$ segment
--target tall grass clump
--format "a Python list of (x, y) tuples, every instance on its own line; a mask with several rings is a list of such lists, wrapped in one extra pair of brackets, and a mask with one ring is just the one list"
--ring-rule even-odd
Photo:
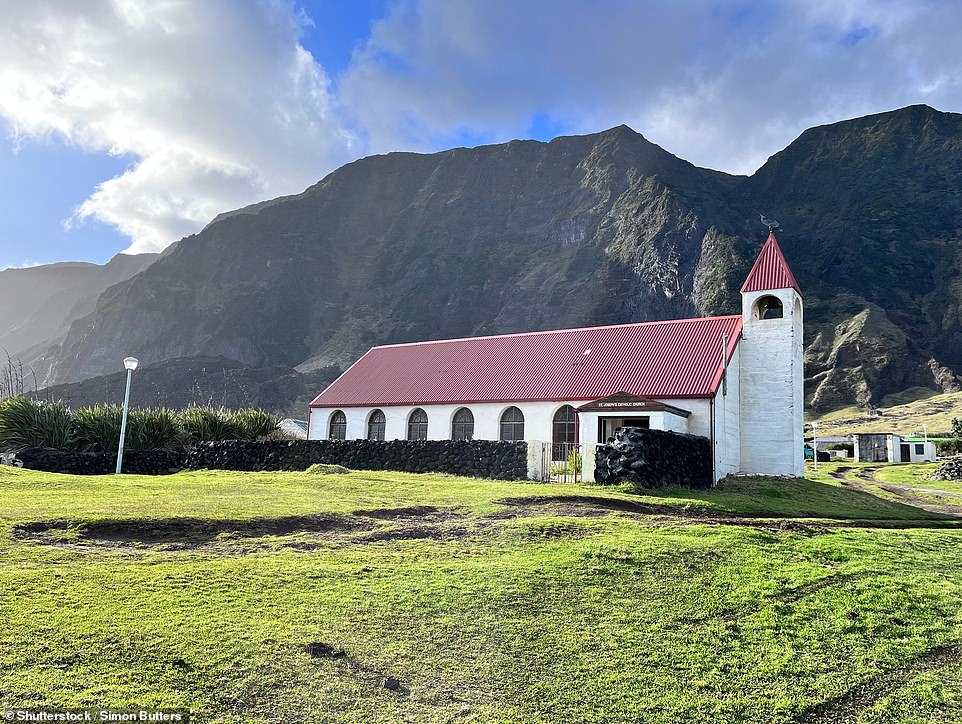
[(128, 423), (127, 440), (131, 442), (135, 448), (144, 449), (177, 449), (183, 447), (185, 438), (179, 414), (166, 408), (136, 410), (129, 412)]
[(243, 434), (243, 439), (253, 440), (267, 436), (277, 428), (280, 419), (262, 410), (256, 409), (244, 409), (233, 412), (233, 418), (238, 427)]
[[(15, 397), (0, 401), (0, 450), (14, 452), (29, 447), (45, 447), (82, 452), (111, 452), (117, 448), (122, 422), (122, 407), (118, 405), (97, 405), (72, 411), (63, 402), (51, 403)], [(263, 410), (247, 409), (235, 411), (223, 408), (193, 406), (179, 413), (165, 408), (129, 410), (125, 443), (127, 449), (178, 449), (197, 442), (231, 440), (253, 440), (267, 436), (277, 429), (278, 419)]]
[(30, 447), (43, 447), (61, 449), (69, 449), (71, 442), (71, 414), (69, 408), (62, 402), (48, 402), (31, 400), (21, 397), (12, 397), (0, 402), (0, 449), (6, 452), (15, 452)]
[[(78, 409), (72, 413), (72, 431), (73, 449), (82, 452), (109, 452), (115, 450), (118, 445), (122, 421), (122, 407), (118, 405), (97, 405), (93, 407)], [(124, 446), (128, 449), (177, 449), (183, 446), (184, 435), (177, 414), (165, 408), (153, 410), (129, 410)]]
[[(118, 405), (98, 405), (88, 408), (83, 408), (73, 411), (71, 422), (73, 449), (80, 452), (104, 452), (116, 449), (118, 445), (122, 418), (122, 408)], [(127, 440), (131, 437), (128, 431)]]
[(243, 430), (236, 420), (233, 412), (225, 408), (191, 406), (182, 411), (180, 415), (180, 424), (187, 443), (207, 441), (215, 441), (245, 439)]

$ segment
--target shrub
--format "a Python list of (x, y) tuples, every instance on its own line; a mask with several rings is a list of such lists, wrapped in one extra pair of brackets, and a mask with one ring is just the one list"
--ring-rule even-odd
[(576, 448), (569, 453), (567, 460), (558, 465), (554, 466), (550, 469), (550, 474), (554, 476), (559, 476), (580, 475), (582, 471), (582, 458), (579, 450)]
[(950, 438), (936, 441), (937, 454), (941, 456), (953, 455), (962, 453), (962, 439), (958, 438)]
[(957, 439), (962, 439), (962, 419), (958, 418), (953, 418), (951, 422), (952, 428), (952, 436)]
[(835, 443), (827, 446), (827, 450), (842, 450), (846, 451), (850, 455), (854, 455), (854, 443)]
[(7, 452), (16, 452), (29, 447), (43, 447), (61, 449), (68, 449), (71, 441), (70, 409), (63, 403), (29, 400), (22, 397), (13, 397), (0, 402), (0, 449)]

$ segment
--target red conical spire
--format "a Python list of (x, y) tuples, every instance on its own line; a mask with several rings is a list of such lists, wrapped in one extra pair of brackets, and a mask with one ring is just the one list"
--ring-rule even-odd
[(758, 291), (791, 288), (801, 295), (801, 291), (793, 274), (788, 266), (775, 238), (774, 233), (770, 232), (767, 240), (763, 246), (755, 263), (741, 288), (740, 293)]

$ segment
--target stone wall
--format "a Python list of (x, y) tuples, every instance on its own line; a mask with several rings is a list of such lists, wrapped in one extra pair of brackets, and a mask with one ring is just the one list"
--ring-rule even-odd
[(339, 464), (351, 469), (364, 470), (390, 470), (419, 473), (434, 472), (476, 477), (516, 480), (528, 478), (527, 444), (523, 442), (506, 442), (482, 440), (422, 440), (418, 441), (396, 440), (382, 442), (363, 439), (357, 440), (239, 441), (199, 443), (189, 450), (185, 467), (189, 469), (220, 469), (250, 471), (273, 470), (304, 470), (314, 463)]
[[(40, 448), (29, 448), (16, 453), (15, 459), (21, 462), (24, 468), (68, 474), (93, 475), (114, 473), (116, 466), (116, 453), (92, 453), (69, 452)], [(186, 456), (184, 452), (165, 450), (143, 450), (131, 449), (124, 452), (122, 473), (139, 474), (165, 474), (176, 473), (182, 469)]]
[[(528, 477), (527, 443), (478, 440), (436, 441), (298, 440), (294, 441), (228, 441), (199, 443), (185, 452), (162, 450), (125, 450), (122, 472), (136, 474), (169, 474), (185, 469), (217, 469), (247, 471), (305, 470), (315, 463), (337, 464), (360, 470), (390, 470), (421, 473), (433, 472), (508, 480), (522, 480)], [(26, 468), (58, 473), (99, 475), (114, 473), (116, 462), (116, 454), (66, 452), (50, 449), (30, 448), (16, 454), (16, 459)]]
[(636, 488), (649, 488), (679, 485), (695, 488), (710, 488), (713, 482), (712, 474), (711, 446), (708, 438), (665, 431), (628, 427), (617, 430), (613, 443), (599, 446), (596, 451), (595, 482), (602, 484), (632, 483)]

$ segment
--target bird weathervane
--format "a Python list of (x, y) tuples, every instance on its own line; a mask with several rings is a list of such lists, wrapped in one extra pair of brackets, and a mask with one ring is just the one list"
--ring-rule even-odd
[(773, 233), (775, 229), (781, 230), (780, 224), (777, 220), (770, 218), (765, 215), (761, 213), (759, 214), (761, 222), (764, 225), (769, 227), (770, 233)]

